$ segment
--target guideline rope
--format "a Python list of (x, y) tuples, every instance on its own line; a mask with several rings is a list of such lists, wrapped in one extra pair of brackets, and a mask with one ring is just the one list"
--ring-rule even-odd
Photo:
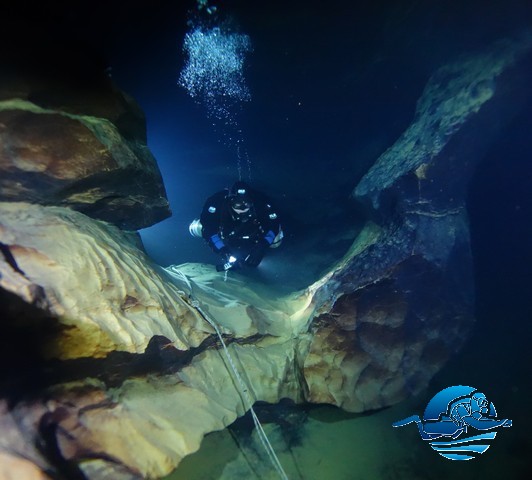
[(206, 321), (213, 327), (221, 343), (228, 362), (240, 388), (239, 392), (245, 407), (250, 411), (254, 423), (260, 440), (267, 453), (269, 458), (280, 477), (284, 480), (288, 480), (288, 477), (281, 464), (253, 408), (253, 399), (249, 393), (249, 389), (237, 369), (230, 354), (219, 328), (215, 321), (202, 309), (199, 301), (193, 298), (192, 291), (192, 286), (188, 278), (180, 271), (172, 269), (171, 274), (176, 276), (186, 282), (190, 292), (189, 297), (192, 305), (202, 317)]

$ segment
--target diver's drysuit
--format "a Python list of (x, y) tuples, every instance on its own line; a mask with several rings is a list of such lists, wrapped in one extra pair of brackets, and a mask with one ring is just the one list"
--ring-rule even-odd
[(252, 189), (243, 182), (236, 182), (231, 189), (221, 191), (208, 198), (204, 205), (200, 218), (201, 228), (201, 234), (215, 253), (222, 255), (222, 264), (217, 266), (217, 270), (226, 270), (244, 265), (254, 267), (259, 265), (267, 249), (279, 246), (283, 236), (279, 218), (275, 210), (262, 194)]

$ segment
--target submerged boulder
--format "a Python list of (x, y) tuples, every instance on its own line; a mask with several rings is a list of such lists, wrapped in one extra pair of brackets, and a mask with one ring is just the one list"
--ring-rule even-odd
[[(15, 404), (5, 412), (6, 423), (19, 415), (25, 418), (26, 437), (31, 444), (43, 442), (61, 454), (59, 465), (53, 457), (45, 470), (61, 470), (71, 461), (90, 478), (157, 478), (171, 471), (183, 457), (197, 450), (205, 433), (225, 427), (245, 412), (256, 399), (274, 403), (284, 396), (302, 402), (304, 389), (298, 368), (300, 351), (309, 340), (305, 332), (311, 309), (312, 294), (303, 291), (279, 300), (244, 278), (230, 278), (227, 282), (209, 266), (189, 265), (167, 271), (156, 265), (139, 248), (132, 234), (67, 208), (15, 203), (0, 203), (0, 225), (0, 292), (11, 306), (3, 323), (6, 334), (1, 341), (2, 352), (8, 351), (13, 368), (0, 378), (0, 392)], [(249, 400), (242, 399), (223, 352), (230, 352), (249, 386)], [(228, 350), (223, 349), (210, 321), (214, 319)], [(190, 296), (201, 304), (201, 311), (192, 305)]]
[(529, 88), (532, 35), (526, 34), (516, 40), (501, 41), (477, 56), (466, 56), (437, 70), (430, 79), (418, 102), (414, 120), (397, 142), (381, 155), (354, 189), (353, 198), (366, 205), (371, 221), (316, 295), (319, 314), (311, 325), (312, 341), (304, 367), (304, 374), (308, 384), (310, 401), (336, 404), (349, 411), (360, 411), (388, 406), (425, 388), (432, 377), (465, 342), (474, 321), (474, 295), (473, 268), (466, 201), (469, 180), (493, 141), (507, 124), (530, 100)]
[(78, 212), (62, 207), (50, 207), (15, 202), (0, 204), (0, 241), (13, 260), (9, 265), (6, 257), (0, 260), (4, 266), (0, 282), (4, 289), (18, 295), (28, 303), (35, 303), (35, 292), (43, 292), (47, 314), (57, 319), (55, 333), (41, 344), (49, 358), (68, 359), (85, 357), (100, 358), (113, 351), (144, 352), (151, 338), (156, 335), (163, 335), (181, 349), (197, 346), (206, 336), (200, 316), (191, 312), (185, 301), (181, 300), (177, 288), (166, 280), (140, 249), (135, 236), (104, 222), (96, 221)]
[(132, 230), (148, 227), (171, 215), (162, 178), (157, 164), (146, 144), (146, 132), (144, 115), (134, 101), (116, 88), (104, 77), (80, 83), (7, 72), (0, 80), (0, 201), (20, 201), (73, 208), (95, 218), (111, 222), (122, 228)]
[[(198, 449), (204, 434), (226, 427), (258, 400), (273, 403), (285, 397), (296, 403), (328, 403), (356, 413), (388, 406), (422, 390), (452, 354), (461, 348), (474, 321), (472, 266), (465, 195), (469, 178), (501, 124), (526, 103), (513, 97), (529, 80), (530, 36), (515, 42), (502, 42), (484, 54), (462, 59), (434, 73), (419, 101), (415, 120), (402, 137), (379, 158), (354, 190), (354, 197), (366, 206), (370, 218), (346, 255), (320, 278), (302, 290), (283, 295), (238, 272), (218, 273), (209, 265), (188, 264), (162, 269), (145, 256), (133, 234), (62, 205), (43, 205), (9, 201), (0, 204), (0, 292), (6, 311), (0, 349), (13, 366), (0, 378), (2, 438), (0, 442), (0, 460), (38, 478), (54, 477), (104, 479), (158, 478), (170, 472), (187, 455)], [(23, 107), (42, 115), (44, 107), (22, 100)]]

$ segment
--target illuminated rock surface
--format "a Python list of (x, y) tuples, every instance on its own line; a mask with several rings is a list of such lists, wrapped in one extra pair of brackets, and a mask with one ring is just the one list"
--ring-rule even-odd
[(156, 223), (171, 215), (160, 171), (156, 162), (146, 145), (144, 116), (134, 101), (118, 90), (104, 76), (89, 88), (83, 84), (63, 82), (53, 79), (37, 79), (9, 72), (0, 78), (0, 201), (28, 201), (50, 205), (59, 205), (73, 208), (95, 218), (109, 221), (125, 229), (140, 229)]
[[(0, 204), (0, 291), (6, 311), (1, 359), (13, 366), (0, 385), (5, 402), (0, 414), (3, 435), (0, 444), (2, 465), (13, 465), (30, 478), (45, 478), (46, 471), (69, 478), (113, 479), (154, 478), (168, 474), (185, 456), (197, 450), (205, 433), (223, 429), (248, 409), (231, 375), (219, 338), (191, 302), (198, 301), (201, 311), (217, 322), (252, 399), (275, 403), (281, 399), (337, 405), (350, 412), (362, 412), (391, 405), (422, 390), (452, 354), (462, 346), (473, 323), (473, 287), (464, 187), (490, 137), (477, 132), (498, 133), (492, 116), (503, 119), (514, 113), (507, 100), (513, 82), (524, 81), (519, 69), (509, 67), (529, 45), (527, 41), (496, 45), (489, 54), (462, 60), (435, 73), (422, 96), (411, 128), (376, 162), (354, 191), (355, 198), (366, 205), (372, 216), (347, 253), (323, 277), (303, 290), (280, 296), (247, 277), (230, 271), (227, 280), (211, 266), (188, 264), (165, 270), (153, 264), (141, 249), (135, 235), (66, 207), (14, 202)], [(47, 203), (37, 190), (20, 189), (10, 199)], [(42, 115), (44, 111), (28, 112), (26, 100), (17, 114)], [(25, 173), (35, 168), (17, 157)], [(78, 117), (75, 130), (89, 131)], [(71, 116), (61, 114), (57, 117), (71, 126)]]

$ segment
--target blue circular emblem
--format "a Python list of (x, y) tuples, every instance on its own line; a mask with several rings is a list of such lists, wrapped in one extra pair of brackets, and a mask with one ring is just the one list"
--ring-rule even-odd
[[(490, 446), (490, 442), (496, 437), (496, 432), (486, 432), (501, 427), (511, 427), (512, 421), (508, 419), (497, 419), (496, 407), (486, 398), (485, 394), (472, 387), (459, 385), (446, 388), (437, 393), (427, 404), (422, 418), (417, 415), (413, 415), (392, 424), (393, 427), (400, 427), (412, 423), (416, 423), (422, 439), (428, 442), (435, 451), (444, 457), (453, 460), (470, 460), (486, 452)], [(474, 430), (481, 432), (477, 434)]]

